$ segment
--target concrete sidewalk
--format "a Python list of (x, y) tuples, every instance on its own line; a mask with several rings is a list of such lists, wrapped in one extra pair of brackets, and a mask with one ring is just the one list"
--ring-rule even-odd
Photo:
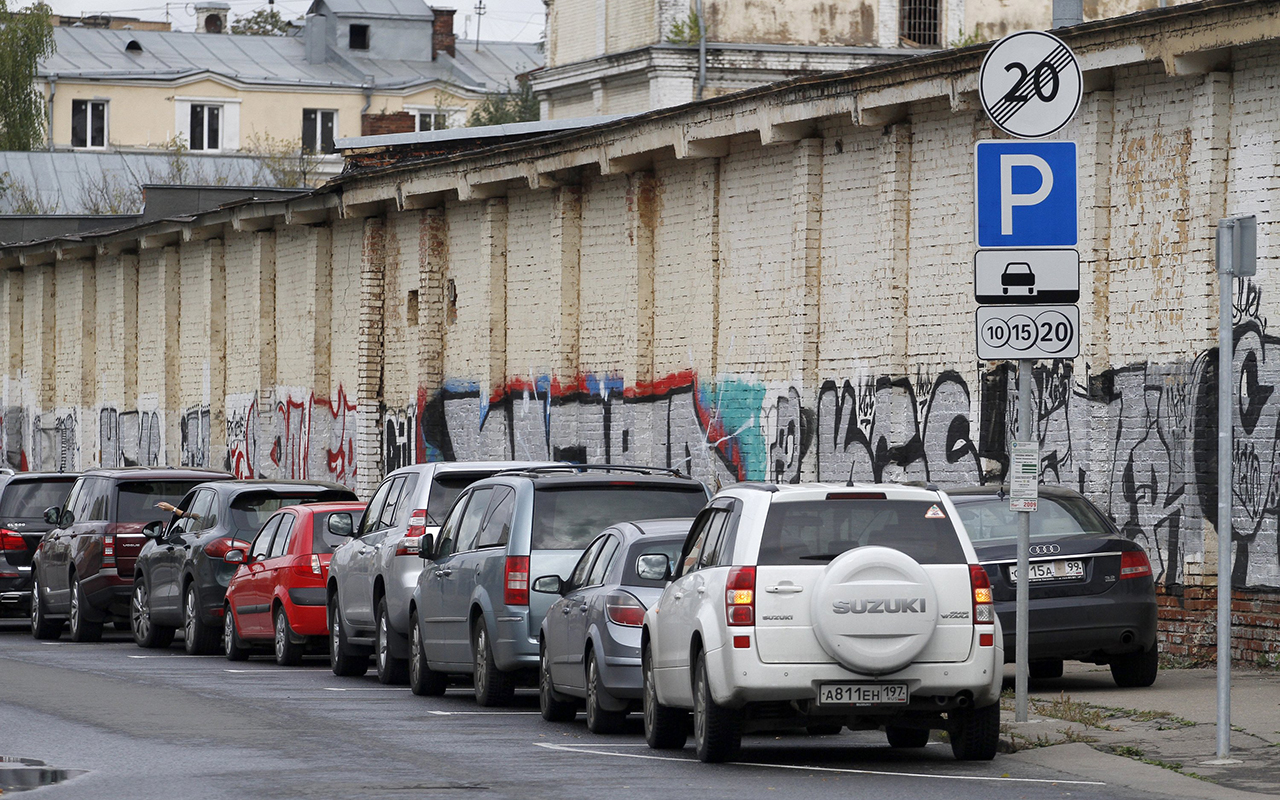
[(1149, 791), (1164, 796), (1232, 800), (1280, 795), (1280, 672), (1233, 667), (1231, 756), (1243, 763), (1218, 767), (1204, 763), (1216, 757), (1216, 672), (1211, 669), (1162, 669), (1154, 687), (1126, 690), (1115, 686), (1108, 668), (1068, 662), (1063, 678), (1031, 682), (1031, 713), (1028, 723), (1013, 723), (1013, 665), (1006, 666), (1002, 744), (1014, 753), (1005, 757)]

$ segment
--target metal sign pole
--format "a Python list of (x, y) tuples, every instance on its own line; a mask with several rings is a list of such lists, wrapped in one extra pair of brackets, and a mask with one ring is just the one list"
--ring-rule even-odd
[[(1018, 579), (1016, 583), (1015, 636), (1016, 669), (1015, 674), (1015, 722), (1026, 722), (1028, 718), (1029, 636), (1029, 556), (1031, 515), (1029, 511), (1018, 511), (1017, 556)], [(1032, 442), (1032, 361), (1024, 359), (1018, 361), (1018, 441)]]

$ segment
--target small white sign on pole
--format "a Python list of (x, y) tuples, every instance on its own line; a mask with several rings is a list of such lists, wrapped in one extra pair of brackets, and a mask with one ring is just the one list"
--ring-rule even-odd
[(1038, 496), (1039, 451), (1037, 442), (1016, 441), (1011, 443), (1010, 490), (1010, 510), (1015, 511), (1033, 512), (1037, 510)]

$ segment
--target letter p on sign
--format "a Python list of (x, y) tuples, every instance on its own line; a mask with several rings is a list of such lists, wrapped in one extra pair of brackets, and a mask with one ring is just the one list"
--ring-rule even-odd
[(1078, 205), (1076, 170), (1076, 147), (1074, 142), (1001, 141), (978, 142), (975, 160), (976, 181), (975, 206), (977, 243), (980, 248), (1074, 247), (1077, 243)]

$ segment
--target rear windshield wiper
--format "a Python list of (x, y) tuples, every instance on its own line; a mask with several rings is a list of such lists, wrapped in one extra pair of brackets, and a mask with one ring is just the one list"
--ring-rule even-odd
[(843, 554), (846, 550), (840, 552), (821, 554), (805, 555), (799, 556), (799, 559), (804, 560), (824, 561), (828, 562)]

